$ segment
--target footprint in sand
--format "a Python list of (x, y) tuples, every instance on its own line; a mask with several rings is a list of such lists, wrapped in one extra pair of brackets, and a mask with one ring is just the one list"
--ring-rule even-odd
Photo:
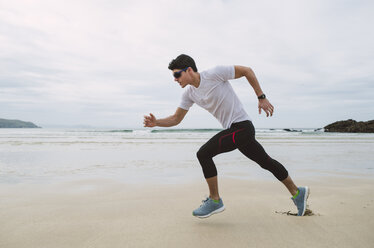
[[(290, 211), (285, 212), (279, 211), (275, 211), (275, 213), (288, 215), (293, 216), (297, 216), (297, 213), (293, 213)], [(313, 213), (313, 211), (309, 209), (306, 209), (304, 216), (312, 216), (316, 215), (321, 216), (318, 214)]]

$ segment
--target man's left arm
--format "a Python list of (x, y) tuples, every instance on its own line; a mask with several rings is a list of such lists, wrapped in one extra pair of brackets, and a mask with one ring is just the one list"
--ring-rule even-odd
[(249, 67), (234, 65), (235, 71), (235, 79), (240, 78), (244, 76), (248, 81), (254, 90), (259, 100), (258, 106), (259, 110), (259, 114), (261, 114), (261, 109), (265, 111), (268, 118), (269, 115), (272, 116), (274, 109), (273, 105), (271, 104), (265, 96), (255, 75), (252, 69)]

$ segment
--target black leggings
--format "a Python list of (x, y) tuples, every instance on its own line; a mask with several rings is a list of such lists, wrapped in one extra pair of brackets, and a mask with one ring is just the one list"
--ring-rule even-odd
[(288, 173), (284, 166), (277, 161), (273, 159), (267, 154), (262, 146), (255, 140), (255, 130), (251, 121), (242, 121), (244, 122), (233, 123), (230, 128), (222, 131), (217, 134), (201, 147), (197, 153), (197, 156), (202, 168), (205, 178), (210, 178), (217, 175), (217, 170), (212, 158), (218, 154), (228, 152), (238, 148), (240, 152), (258, 164), (264, 169), (269, 170), (278, 180), (282, 181), (288, 177)]

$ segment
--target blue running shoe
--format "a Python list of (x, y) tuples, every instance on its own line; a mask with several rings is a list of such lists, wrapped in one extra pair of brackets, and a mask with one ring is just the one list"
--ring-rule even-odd
[(307, 200), (309, 196), (309, 189), (306, 185), (306, 187), (299, 187), (298, 189), (298, 193), (295, 198), (293, 197), (291, 198), (296, 206), (297, 206), (298, 212), (298, 216), (304, 216), (307, 206)]
[(193, 211), (193, 216), (195, 216), (201, 218), (206, 218), (214, 214), (221, 212), (225, 210), (225, 205), (224, 207), (222, 199), (219, 200), (219, 202), (216, 202), (212, 199), (209, 197), (202, 201), (202, 205), (200, 207)]

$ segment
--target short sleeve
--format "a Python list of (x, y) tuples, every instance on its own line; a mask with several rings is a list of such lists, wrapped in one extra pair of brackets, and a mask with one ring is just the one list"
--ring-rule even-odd
[(233, 79), (235, 79), (235, 69), (234, 65), (229, 65), (231, 66), (217, 66), (214, 68), (214, 72), (219, 79), (223, 81), (227, 81)]
[(194, 103), (189, 96), (189, 93), (187, 89), (183, 94), (182, 97), (179, 107), (185, 110), (189, 110), (189, 109), (193, 104)]

